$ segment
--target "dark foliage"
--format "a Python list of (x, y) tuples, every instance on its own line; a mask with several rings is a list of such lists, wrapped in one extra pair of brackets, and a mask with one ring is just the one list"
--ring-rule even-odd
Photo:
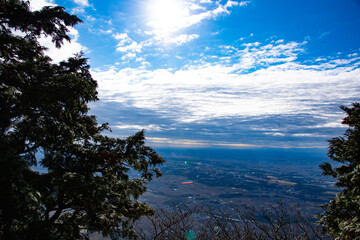
[(325, 213), (322, 216), (321, 222), (322, 222), (330, 234), (337, 238), (344, 239), (359, 239), (360, 233), (360, 104), (355, 102), (351, 108), (343, 106), (340, 108), (345, 111), (347, 115), (343, 120), (342, 124), (347, 124), (350, 128), (346, 130), (345, 134), (342, 136), (334, 138), (329, 141), (329, 148), (328, 155), (331, 161), (335, 161), (339, 164), (334, 169), (330, 163), (325, 163), (320, 166), (322, 169), (324, 175), (328, 175), (334, 177), (336, 180), (335, 186), (339, 186), (342, 190), (337, 196), (324, 206)]
[[(13, 0), (0, 1), (0, 173), (1, 199), (0, 218), (0, 239), (85, 239), (89, 233), (97, 231), (114, 239), (123, 236), (133, 236), (132, 223), (141, 216), (152, 214), (153, 210), (146, 204), (136, 200), (146, 189), (146, 185), (153, 177), (162, 174), (154, 167), (165, 162), (153, 149), (145, 145), (144, 132), (140, 132), (126, 139), (118, 139), (105, 136), (101, 133), (110, 128), (105, 124), (99, 126), (95, 116), (88, 115), (88, 103), (97, 100), (97, 84), (90, 74), (86, 59), (80, 54), (58, 64), (53, 63), (44, 53), (44, 47), (39, 45), (37, 38), (42, 35), (50, 36), (57, 47), (61, 47), (64, 40), (69, 41), (68, 28), (82, 21), (75, 16), (66, 13), (62, 7), (45, 7), (39, 11), (31, 11), (27, 1)], [(32, 169), (38, 164), (47, 170), (43, 174)], [(131, 177), (129, 173), (132, 169), (140, 173), (138, 177)]]

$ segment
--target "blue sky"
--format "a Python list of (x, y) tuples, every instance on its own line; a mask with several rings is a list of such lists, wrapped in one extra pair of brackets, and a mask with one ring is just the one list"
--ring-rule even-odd
[(324, 0), (308, 1), (258, 0), (242, 1), (182, 0), (102, 1), (88, 0), (60, 1), (32, 0), (31, 5), (35, 10), (45, 5), (56, 4), (66, 7), (67, 11), (77, 15), (85, 22), (71, 30), (72, 42), (67, 44), (60, 50), (55, 49), (48, 38), (42, 37), (39, 41), (49, 48), (48, 53), (55, 61), (59, 61), (79, 51), (83, 51), (89, 60), (93, 77), (98, 81), (100, 101), (91, 105), (93, 114), (98, 115), (99, 122), (110, 122), (113, 136), (124, 137), (144, 128), (150, 145), (155, 146), (202, 147), (227, 147), (236, 148), (251, 147), (310, 148), (327, 146), (326, 140), (343, 133), (345, 129), (340, 123), (345, 114), (337, 107), (359, 101), (360, 81), (360, 0)]

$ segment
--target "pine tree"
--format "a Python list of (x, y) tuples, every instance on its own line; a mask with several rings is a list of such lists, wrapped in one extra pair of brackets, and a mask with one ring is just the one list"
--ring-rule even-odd
[(324, 206), (325, 213), (322, 215), (321, 222), (333, 237), (343, 239), (360, 239), (360, 103), (354, 103), (351, 109), (342, 105), (341, 109), (345, 111), (347, 115), (341, 123), (349, 125), (350, 128), (346, 130), (345, 134), (342, 136), (334, 138), (329, 141), (329, 148), (328, 155), (331, 161), (339, 163), (333, 168), (330, 163), (325, 163), (320, 166), (322, 169), (324, 175), (328, 175), (336, 178), (335, 186), (340, 187), (341, 192), (336, 195), (337, 196)]
[[(38, 39), (41, 35), (49, 36), (59, 49), (64, 41), (70, 41), (67, 29), (81, 22), (76, 16), (66, 13), (63, 7), (45, 7), (39, 11), (30, 11), (29, 1), (13, 0), (2, 0), (0, 4), (0, 167), (1, 204), (0, 213), (0, 239), (84, 239), (91, 232), (99, 232), (114, 239), (120, 236), (133, 236), (132, 223), (144, 215), (152, 214), (153, 210), (148, 205), (137, 200), (140, 195), (146, 191), (146, 185), (153, 177), (162, 175), (156, 166), (165, 162), (154, 150), (146, 145), (143, 131), (125, 139), (107, 137), (103, 132), (110, 129), (107, 124), (98, 124), (96, 117), (88, 114), (88, 103), (97, 101), (97, 82), (91, 77), (86, 59), (80, 54), (56, 64), (44, 53), (45, 48), (39, 44)], [(47, 171), (41, 173), (32, 169), (39, 164)], [(133, 170), (141, 173), (137, 178), (128, 172)]]

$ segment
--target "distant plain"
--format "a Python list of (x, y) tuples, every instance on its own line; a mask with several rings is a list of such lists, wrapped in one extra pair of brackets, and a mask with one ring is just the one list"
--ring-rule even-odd
[[(164, 208), (171, 209), (181, 205), (210, 207), (211, 208), (227, 210), (233, 207), (239, 207), (244, 204), (257, 207), (265, 207), (270, 203), (275, 204), (280, 201), (292, 204), (298, 204), (301, 211), (312, 214), (321, 212), (321, 205), (329, 201), (336, 193), (337, 189), (333, 187), (333, 179), (321, 175), (319, 165), (328, 160), (325, 149), (260, 149), (256, 148), (250, 149), (194, 149), (175, 148), (171, 149), (156, 149), (167, 161), (161, 168), (164, 175), (150, 183), (147, 192), (140, 198), (152, 205)], [(182, 183), (192, 181), (189, 185)]]

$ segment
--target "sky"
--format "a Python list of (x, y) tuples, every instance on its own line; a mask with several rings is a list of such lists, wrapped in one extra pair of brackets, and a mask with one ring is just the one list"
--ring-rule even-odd
[(56, 62), (63, 60), (81, 50), (89, 60), (92, 77), (98, 81), (100, 101), (91, 104), (91, 114), (98, 115), (98, 122), (108, 122), (112, 129), (111, 136), (126, 137), (144, 128), (149, 146), (162, 147), (223, 148), (324, 148), (328, 146), (327, 140), (343, 134), (346, 128), (340, 121), (345, 115), (339, 107), (360, 101), (360, 0), (252, 0), (246, 1), (224, 0), (133, 0), (129, 1), (103, 0), (30, 0), (32, 9), (36, 10), (46, 5), (62, 5), (70, 13), (75, 14), (84, 21), (69, 32), (73, 40), (57, 50), (48, 38), (42, 37), (39, 41), (48, 48), (47, 54)]

